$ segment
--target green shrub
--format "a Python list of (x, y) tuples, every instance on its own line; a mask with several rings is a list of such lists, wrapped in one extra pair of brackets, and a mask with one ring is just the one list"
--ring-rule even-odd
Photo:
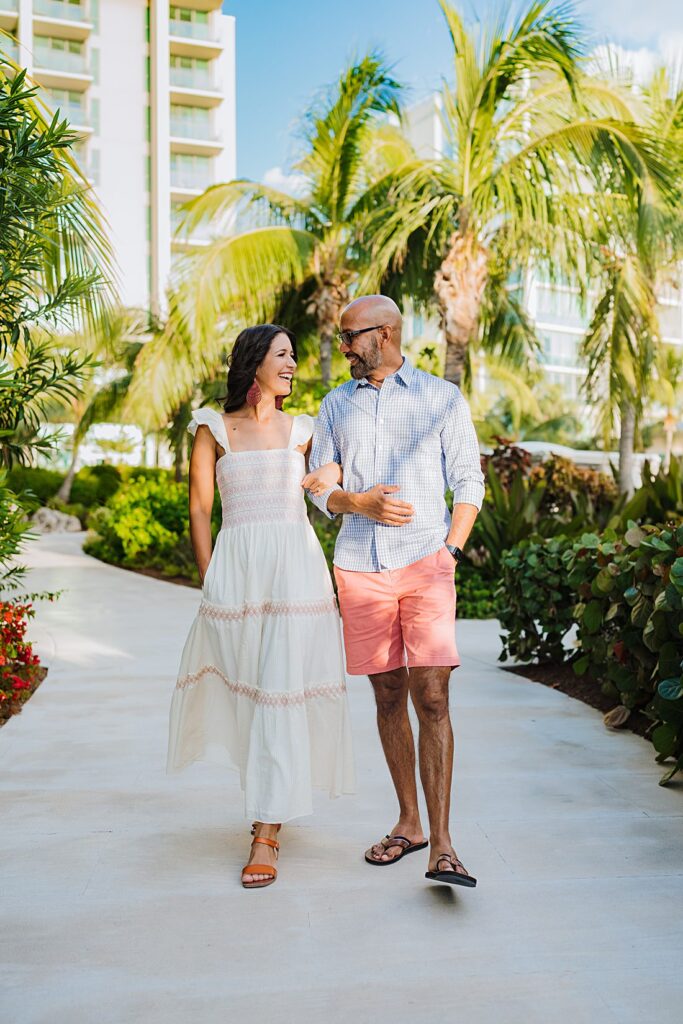
[[(164, 559), (173, 552), (179, 541), (188, 535), (187, 486), (170, 481), (148, 480), (139, 478), (120, 489), (109, 501), (106, 507), (96, 510), (90, 517), (90, 526), (101, 538), (100, 552), (106, 549), (107, 560), (118, 560), (125, 565), (153, 564), (160, 558)], [(88, 549), (94, 553), (92, 543)]]
[(565, 656), (563, 641), (574, 622), (572, 611), (575, 600), (574, 593), (568, 584), (564, 556), (566, 550), (571, 548), (573, 542), (562, 536), (545, 540), (529, 540), (507, 552), (502, 559), (501, 581), (496, 594), (499, 619), (504, 630), (501, 660), (511, 657), (524, 661), (563, 661)]
[[(7, 473), (7, 486), (15, 493), (28, 505), (45, 505), (56, 493), (64, 480), (65, 474), (52, 470), (36, 467), (30, 467), (15, 465)], [(36, 501), (31, 501), (31, 495), (35, 496)]]
[(657, 474), (653, 474), (647, 461), (644, 466), (641, 486), (634, 494), (620, 513), (620, 521), (611, 523), (618, 529), (620, 525), (624, 530), (629, 520), (633, 520), (641, 524), (667, 523), (676, 524), (683, 522), (683, 457), (671, 460), (669, 471), (665, 473), (662, 467)]
[(601, 535), (586, 532), (579, 540), (530, 541), (504, 556), (504, 573), (499, 593), (501, 604), (500, 619), (504, 629), (502, 659), (509, 655), (525, 660), (534, 658), (564, 661), (568, 656), (561, 641), (574, 623), (577, 627), (576, 652), (569, 656), (578, 675), (587, 675), (607, 695), (628, 710), (643, 709), (655, 723), (651, 737), (660, 760), (674, 758), (674, 765), (661, 780), (665, 782), (683, 767), (683, 527), (642, 526), (631, 522), (623, 537), (610, 528)]
[(74, 479), (71, 492), (70, 501), (76, 504), (80, 504), (88, 508), (105, 504), (118, 490), (121, 485), (121, 476), (118, 467), (106, 464), (94, 466), (86, 466), (79, 470)]
[(498, 601), (496, 595), (497, 581), (485, 571), (465, 561), (458, 566), (455, 579), (457, 594), (457, 615), (459, 619), (483, 619), (496, 618), (498, 614)]

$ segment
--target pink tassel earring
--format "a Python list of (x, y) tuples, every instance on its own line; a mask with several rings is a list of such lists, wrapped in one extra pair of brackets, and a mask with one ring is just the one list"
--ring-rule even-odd
[(262, 398), (262, 393), (258, 383), (255, 379), (246, 395), (246, 401), (247, 405), (254, 407), (258, 405)]
[(276, 396), (275, 399), (275, 405), (276, 409), (281, 410), (282, 410), (285, 396)]

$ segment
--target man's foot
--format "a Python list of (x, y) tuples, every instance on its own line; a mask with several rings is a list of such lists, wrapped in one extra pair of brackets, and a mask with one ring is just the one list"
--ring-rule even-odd
[[(242, 874), (242, 882), (248, 886), (275, 880), (273, 875), (262, 873), (248, 873), (249, 864), (255, 863), (265, 866), (271, 866), (276, 870), (277, 858), (277, 849), (263, 843), (252, 843), (249, 860)], [(252, 836), (276, 841), (280, 825), (276, 824), (266, 824), (256, 821), (252, 827)]]
[[(399, 821), (396, 827), (384, 838), (367, 850), (365, 856), (369, 862), (379, 864), (388, 863), (404, 855), (417, 849), (426, 848), (427, 842), (419, 824), (405, 824)], [(397, 839), (393, 844), (391, 839)]]
[(432, 839), (428, 870), (425, 876), (432, 880), (448, 882), (472, 887), (476, 886), (476, 878), (471, 876), (458, 857), (450, 841), (435, 843)]

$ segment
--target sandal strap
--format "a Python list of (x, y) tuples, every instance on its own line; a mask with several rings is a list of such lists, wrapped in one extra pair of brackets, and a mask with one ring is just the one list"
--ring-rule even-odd
[(266, 845), (275, 850), (278, 851), (280, 847), (280, 843), (278, 841), (265, 837), (260, 837), (258, 836), (253, 839), (252, 845), (257, 843), (261, 844)]
[(376, 845), (381, 845), (386, 849), (387, 849), (393, 846), (398, 846), (404, 849), (408, 848), (413, 844), (405, 836), (395, 835), (392, 836), (388, 835)]
[(252, 863), (243, 868), (242, 875), (249, 874), (265, 874), (271, 877), (277, 877), (277, 870), (274, 866)]
[(457, 856), (447, 853), (440, 855), (437, 859), (437, 871), (439, 862), (446, 858), (455, 870), (458, 866), (464, 870), (460, 872), (455, 873), (469, 875), (464, 865)]

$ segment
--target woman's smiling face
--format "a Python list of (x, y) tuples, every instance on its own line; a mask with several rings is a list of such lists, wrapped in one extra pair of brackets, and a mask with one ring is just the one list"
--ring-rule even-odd
[(292, 388), (292, 379), (296, 371), (297, 366), (292, 345), (288, 337), (283, 333), (279, 333), (273, 339), (267, 354), (258, 368), (256, 378), (262, 392), (266, 389), (276, 396), (287, 396), (291, 394)]

